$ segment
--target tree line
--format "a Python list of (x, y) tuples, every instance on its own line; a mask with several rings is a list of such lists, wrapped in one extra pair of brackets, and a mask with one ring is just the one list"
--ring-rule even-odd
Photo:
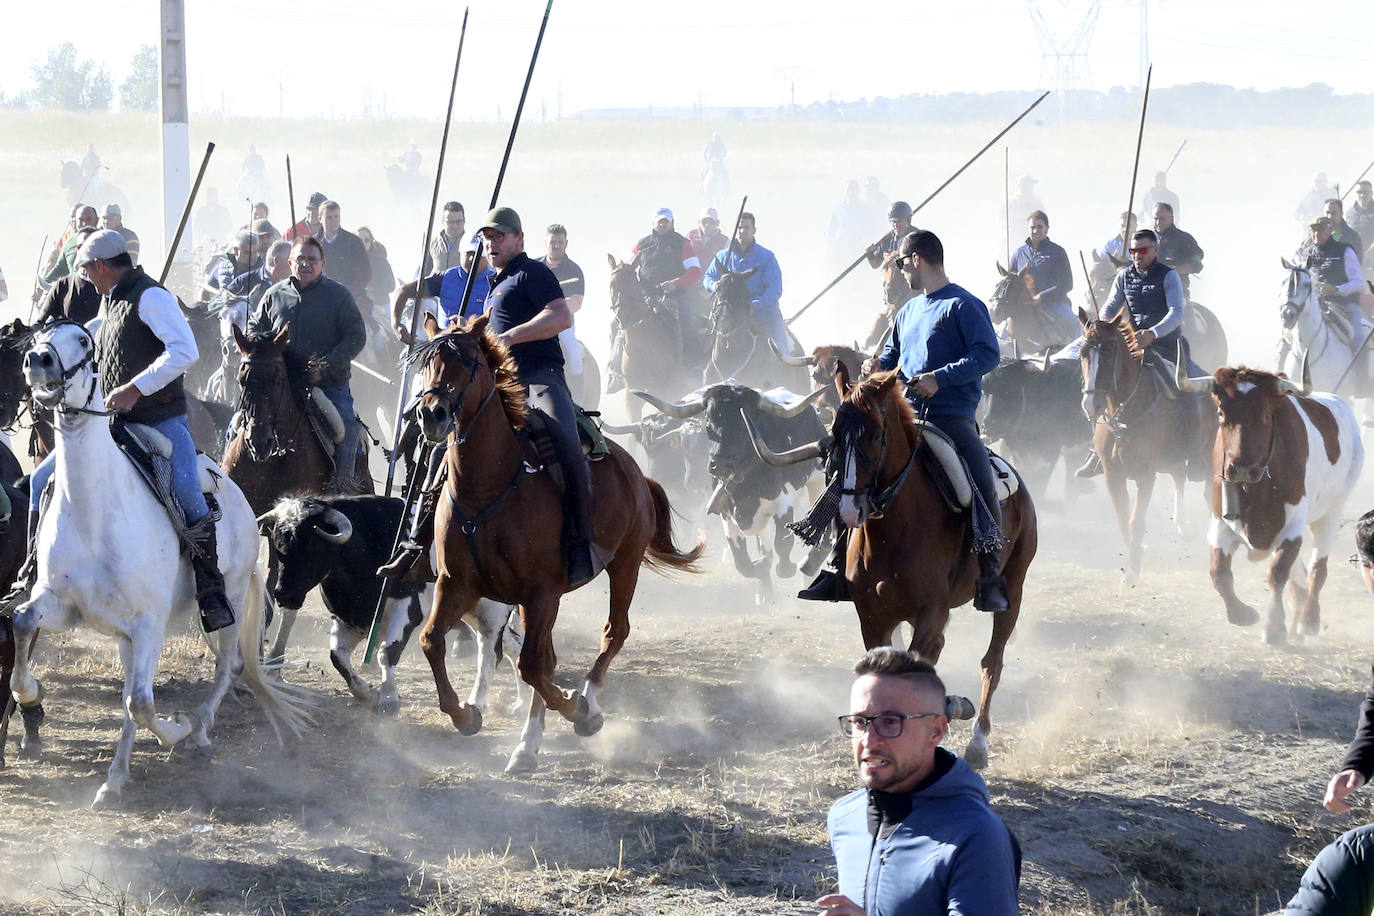
[[(92, 59), (82, 59), (70, 41), (49, 50), (45, 59), (30, 66), (33, 86), (10, 95), (0, 92), (0, 105), (15, 108), (105, 111), (110, 109), (115, 97), (115, 86), (106, 68)], [(134, 54), (128, 76), (118, 87), (120, 108), (150, 111), (158, 107), (159, 87), (157, 48), (150, 44), (142, 44)]]

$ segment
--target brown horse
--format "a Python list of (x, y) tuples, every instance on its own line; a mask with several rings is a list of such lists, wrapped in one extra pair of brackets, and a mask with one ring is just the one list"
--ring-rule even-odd
[[(304, 411), (306, 361), (287, 348), (290, 327), (284, 327), (276, 334), (248, 336), (234, 326), (235, 341), (243, 358), (239, 371), (241, 422), (233, 440), (226, 447), (221, 465), (226, 474), (241, 488), (255, 515), (262, 517), (285, 495), (313, 495), (325, 493), (333, 475), (333, 465)], [(269, 658), (282, 658), (297, 611), (281, 607), (280, 625)], [(373, 492), (373, 485), (363, 457), (359, 457), (357, 472), (366, 492)], [(276, 562), (269, 564), (269, 589), (276, 584)]]
[[(842, 345), (826, 345), (815, 347), (808, 356), (790, 356), (780, 352), (770, 340), (770, 349), (784, 365), (809, 368), (812, 390), (820, 390), (824, 392), (815, 403), (818, 411), (829, 409), (831, 415), (839, 407), (841, 400), (833, 383), (836, 371), (843, 364), (848, 372), (857, 375), (869, 357), (856, 348)], [(822, 420), (828, 420), (830, 414), (822, 414)]]
[[(1216, 412), (1203, 408), (1198, 396), (1177, 392), (1154, 367), (1149, 366), (1125, 308), (1110, 320), (1091, 320), (1081, 308), (1077, 314), (1085, 332), (1081, 353), (1083, 380), (1083, 411), (1094, 420), (1093, 446), (1102, 462), (1105, 485), (1111, 497), (1128, 554), (1122, 582), (1133, 586), (1140, 575), (1147, 510), (1157, 474), (1169, 474), (1175, 482), (1175, 522), (1181, 534), (1189, 537), (1191, 525), (1183, 518), (1184, 491), (1191, 472), (1194, 479), (1204, 480), (1211, 475), (1210, 444), (1216, 435)], [(1127, 480), (1137, 484), (1133, 502), (1128, 497)]]
[[(843, 403), (831, 428), (829, 458), (832, 470), (845, 475), (846, 488), (839, 505), (839, 519), (851, 529), (844, 572), (857, 612), (866, 649), (891, 643), (899, 623), (906, 622), (914, 629), (909, 648), (935, 665), (943, 651), (950, 610), (973, 599), (979, 569), (967, 513), (952, 511), (916, 451), (926, 447), (912, 407), (900, 391), (898, 371), (880, 372), (855, 384), (842, 364), (832, 380)], [(981, 693), (975, 725), (964, 757), (975, 768), (987, 765), (991, 699), (1001, 678), (1005, 648), (1019, 617), (1025, 577), (1038, 545), (1036, 513), (1027, 488), (1022, 485), (1003, 505), (1001, 572), (1006, 578), (1010, 609), (992, 615), (992, 637), (981, 663)], [(822, 454), (821, 444), (800, 447), (782, 455), (772, 453), (756, 438), (755, 447), (768, 463), (810, 461)]]
[(1017, 272), (1008, 271), (999, 262), (996, 267), (1001, 278), (988, 301), (989, 312), (994, 323), (1002, 325), (999, 336), (1011, 342), (1018, 352), (1036, 352), (1049, 348), (1061, 346), (1074, 338), (1057, 328), (1044, 311), (1034, 300), (1034, 281), (1028, 266)]
[(661, 390), (680, 392), (696, 385), (695, 374), (688, 371), (677, 329), (678, 318), (675, 305), (671, 302), (657, 306), (651, 302), (637, 273), (635, 261), (623, 262), (608, 254), (610, 268), (610, 305), (619, 322), (624, 338), (621, 364), (610, 368), (618, 371), (626, 381), (625, 403), (631, 421), (638, 423), (645, 402), (629, 395), (632, 390)]
[(628, 613), (642, 564), (659, 571), (693, 571), (705, 548), (704, 540), (685, 553), (673, 545), (669, 502), (660, 485), (646, 478), (625, 451), (611, 442), (609, 456), (592, 464), (596, 543), (615, 555), (606, 568), (610, 582), (610, 610), (599, 652), (580, 693), (560, 691), (553, 679), (556, 660), (552, 637), (561, 597), (569, 589), (560, 537), (563, 498), (550, 474), (529, 473), (539, 463), (523, 433), (529, 417), (524, 393), (508, 351), (487, 328), (486, 314), (442, 333), (431, 315), (425, 322), (431, 340), (411, 351), (424, 370), (425, 387), (417, 413), (427, 440), (447, 443), (444, 498), (439, 499), (435, 523), (437, 585), (433, 608), (420, 641), (434, 675), (440, 707), (463, 734), (475, 734), (481, 727), (480, 711), (459, 701), (445, 668), (445, 636), (483, 597), (519, 605), (526, 634), (518, 665), (521, 678), (535, 689), (521, 743), (510, 758), (507, 773), (533, 771), (547, 705), (571, 721), (578, 735), (596, 734), (605, 720), (596, 699), (608, 667), (629, 634)]

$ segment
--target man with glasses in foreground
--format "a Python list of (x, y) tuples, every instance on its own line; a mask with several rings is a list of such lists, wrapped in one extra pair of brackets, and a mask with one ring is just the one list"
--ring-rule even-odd
[(815, 904), (834, 916), (965, 913), (993, 916), (1016, 913), (1021, 854), (1014, 836), (991, 808), (986, 784), (964, 760), (940, 746), (948, 729), (945, 686), (932, 666), (913, 654), (889, 646), (873, 649), (853, 668), (857, 678), (851, 689), (850, 713), (839, 717), (840, 731), (851, 739), (862, 788), (838, 800), (829, 811), (828, 832), (837, 864), (839, 893), (822, 896)]
[[(1336, 914), (1369, 912), (1370, 890), (1374, 885), (1374, 824), (1367, 824), (1342, 834), (1318, 854), (1302, 877), (1298, 891), (1286, 907), (1285, 913), (1304, 914)], [(1328, 810), (1342, 815), (1351, 811), (1347, 798), (1366, 784), (1374, 773), (1374, 685), (1370, 686), (1362, 703), (1356, 733), (1339, 768), (1326, 787), (1323, 803)], [(1365, 588), (1374, 594), (1374, 510), (1361, 516), (1356, 525), (1355, 540), (1357, 551), (1349, 561), (1358, 568)]]

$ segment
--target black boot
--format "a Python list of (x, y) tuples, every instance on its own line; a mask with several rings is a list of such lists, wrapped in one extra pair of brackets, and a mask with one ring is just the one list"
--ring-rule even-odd
[(977, 554), (980, 573), (973, 602), (975, 609), (987, 612), (1002, 612), (1010, 609), (1010, 605), (1005, 577), (1000, 574), (1000, 562), (998, 553)]
[(36, 580), (36, 536), (38, 524), (38, 512), (29, 512), (28, 517), (28, 549), (24, 562), (16, 575), (15, 580), (10, 589), (0, 600), (0, 614), (11, 616), (16, 608), (29, 598)]
[(568, 488), (565, 509), (564, 543), (568, 572), (568, 588), (573, 589), (595, 578), (613, 556), (594, 543), (594, 521), (590, 465), (579, 453), (580, 460), (564, 466)]
[(1075, 478), (1086, 479), (1098, 476), (1103, 473), (1102, 462), (1095, 448), (1090, 450), (1086, 461), (1075, 472)]
[(433, 542), (434, 534), (434, 508), (425, 500), (412, 517), (411, 524), (407, 535), (400, 543), (393, 557), (377, 570), (377, 576), (386, 579), (407, 577), (426, 554)]
[(828, 601), (835, 602), (852, 600), (847, 579), (840, 571), (844, 568), (846, 562), (849, 528), (837, 525), (839, 529), (836, 535), (834, 548), (826, 567), (822, 569), (810, 585), (799, 591), (797, 597), (804, 600)]
[(200, 555), (192, 555), (191, 561), (194, 577), (196, 595), (203, 627), (207, 634), (234, 624), (235, 617), (226, 597), (224, 579), (218, 565), (216, 530), (212, 514), (193, 529), (192, 536)]

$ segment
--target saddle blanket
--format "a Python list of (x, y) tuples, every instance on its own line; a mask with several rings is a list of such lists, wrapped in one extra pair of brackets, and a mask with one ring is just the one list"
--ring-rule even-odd
[[(972, 486), (966, 469), (952, 441), (934, 425), (924, 421), (919, 421), (923, 438), (938, 462), (953, 490), (953, 496), (961, 508), (969, 508), (972, 498)], [(1011, 465), (989, 449), (988, 456), (993, 468), (999, 502), (1004, 502), (1020, 489), (1020, 480)]]

